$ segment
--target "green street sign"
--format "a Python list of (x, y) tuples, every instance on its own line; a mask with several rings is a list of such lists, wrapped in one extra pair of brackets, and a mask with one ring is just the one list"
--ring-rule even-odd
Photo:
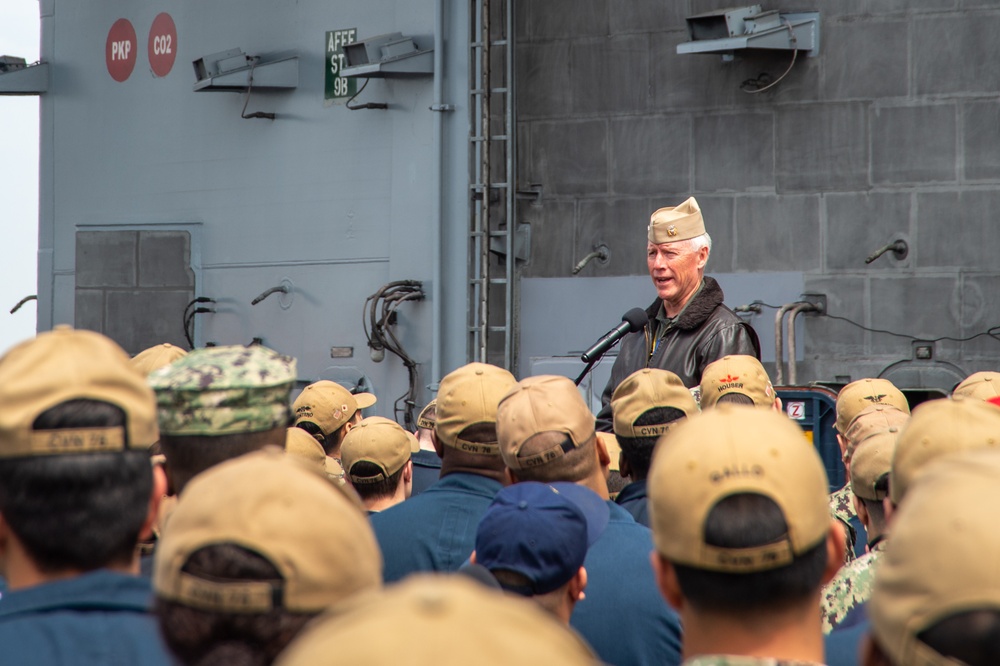
[(358, 86), (357, 79), (340, 76), (340, 72), (347, 65), (341, 46), (353, 43), (357, 40), (357, 28), (331, 31), (326, 32), (326, 60), (327, 66), (325, 70), (325, 100), (334, 100), (353, 97), (357, 92)]

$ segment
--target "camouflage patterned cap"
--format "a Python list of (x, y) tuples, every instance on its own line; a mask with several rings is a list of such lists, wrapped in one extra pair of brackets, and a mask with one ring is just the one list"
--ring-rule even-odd
[(148, 380), (156, 393), (160, 430), (163, 435), (202, 435), (215, 436), (263, 431), (287, 425), (289, 414), (289, 394), (296, 377), (296, 360), (255, 344), (249, 347), (239, 346), (210, 347), (195, 350), (176, 362), (150, 374)]

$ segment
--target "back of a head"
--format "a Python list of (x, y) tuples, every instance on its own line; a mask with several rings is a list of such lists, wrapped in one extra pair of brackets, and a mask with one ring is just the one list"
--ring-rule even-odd
[(259, 345), (248, 346), (228, 346), (197, 349), (171, 364), (149, 375), (149, 382), (156, 393), (162, 450), (167, 459), (167, 468), (175, 489), (180, 493), (192, 477), (219, 463), (269, 445), (284, 446), (289, 415), (288, 399), (296, 374), (296, 360)]
[(195, 663), (218, 649), (270, 655), (267, 664), (308, 620), (330, 606), (380, 588), (382, 559), (366, 517), (358, 503), (324, 476), (273, 448), (220, 464), (192, 481), (171, 517), (159, 546), (153, 579), (162, 631), (171, 648), (188, 663)]
[(0, 513), (36, 565), (44, 572), (71, 570), (87, 571), (111, 565), (130, 564), (149, 506), (153, 483), (147, 450), (157, 439), (154, 397), (143, 376), (131, 367), (126, 352), (101, 334), (61, 327), (12, 348), (0, 361), (0, 509)]
[[(523, 596), (545, 595), (567, 584), (583, 565), (588, 549), (602, 534), (609, 520), (609, 506), (597, 494), (587, 488), (570, 483), (543, 484), (529, 481), (507, 486), (499, 492), (483, 516), (477, 529), (475, 545), (476, 562), (495, 574), (502, 588)], [(515, 574), (517, 583), (513, 584), (501, 574)]]
[(739, 615), (751, 610), (783, 609), (811, 602), (819, 591), (827, 559), (826, 542), (831, 526), (827, 500), (828, 484), (822, 462), (797, 425), (774, 411), (729, 405), (723, 405), (685, 421), (665, 435), (658, 448), (649, 477), (650, 512), (656, 550), (675, 567), (679, 584), (692, 607), (701, 611)]
[(918, 406), (898, 437), (890, 475), (890, 498), (894, 504), (899, 504), (916, 477), (939, 459), (961, 451), (985, 448), (995, 448), (1000, 446), (1000, 409), (988, 403), (975, 399), (957, 397), (926, 402)]
[(541, 375), (522, 380), (502, 398), (498, 411), (497, 428), (503, 462), (519, 480), (579, 482), (592, 474), (597, 465), (595, 453), (595, 420), (574, 383), (564, 376)]
[(292, 410), (296, 426), (308, 432), (319, 441), (328, 455), (334, 452), (338, 444), (343, 438), (342, 430), (346, 424), (354, 419), (358, 411), (370, 407), (376, 403), (376, 397), (368, 392), (354, 393), (337, 383), (329, 380), (321, 380), (305, 387), (292, 404)]
[(342, 465), (351, 484), (364, 500), (393, 496), (398, 486), (403, 472), (413, 453), (419, 450), (419, 444), (413, 434), (406, 431), (397, 422), (378, 416), (365, 418), (344, 437), (341, 452)]
[(412, 666), (453, 666), (472, 664), (483, 666), (523, 663), (563, 666), (598, 663), (594, 654), (577, 635), (528, 601), (504, 595), (464, 576), (422, 574), (413, 576), (389, 589), (379, 598), (342, 613), (332, 613), (309, 628), (276, 662), (282, 666), (319, 666), (343, 663), (371, 666), (384, 664), (390, 654)]
[(860, 412), (849, 424), (842, 436), (846, 443), (846, 449), (843, 456), (845, 464), (849, 464), (855, 450), (859, 445), (871, 437), (887, 432), (898, 435), (909, 420), (910, 414), (890, 405), (871, 405)]
[(647, 475), (653, 449), (658, 438), (683, 418), (698, 413), (698, 407), (691, 393), (674, 373), (659, 369), (647, 368), (635, 372), (620, 383), (612, 395), (611, 404), (615, 436), (631, 467), (634, 476), (641, 479)]
[(734, 402), (751, 405), (769, 410), (774, 407), (776, 395), (765, 369), (756, 357), (744, 355), (729, 355), (710, 363), (702, 373), (700, 406), (702, 410), (710, 409), (721, 402)]
[(835, 427), (840, 434), (846, 433), (848, 427), (851, 422), (860, 412), (874, 404), (890, 405), (907, 413), (910, 412), (909, 404), (902, 392), (888, 380), (879, 378), (864, 378), (848, 384), (842, 388), (838, 395), (836, 403), (836, 418)]
[(517, 381), (510, 372), (492, 365), (480, 363), (470, 363), (455, 370), (444, 377), (439, 386), (436, 405), (435, 433), (442, 448), (442, 458), (446, 463), (458, 461), (461, 466), (471, 469), (496, 469), (499, 464), (499, 447), (497, 441), (497, 408), (501, 398)]
[(953, 396), (958, 396), (983, 400), (988, 400), (994, 398), (1000, 397), (1000, 373), (992, 371), (982, 371), (972, 374), (956, 386), (952, 393)]
[(892, 541), (882, 557), (868, 609), (873, 637), (883, 653), (897, 666), (912, 664), (962, 664), (985, 666), (996, 663), (1000, 647), (1000, 570), (995, 566), (1000, 554), (1000, 532), (996, 528), (995, 507), (1000, 501), (1000, 452), (993, 450), (965, 451), (940, 461), (917, 478), (893, 522)]

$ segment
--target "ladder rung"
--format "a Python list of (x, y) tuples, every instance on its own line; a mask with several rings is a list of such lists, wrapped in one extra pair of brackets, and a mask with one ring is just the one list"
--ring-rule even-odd
[(488, 329), (491, 332), (501, 332), (506, 334), (507, 332), (507, 327), (503, 326), (489, 326)]
[[(500, 39), (498, 40), (491, 40), (490, 42), (491, 46), (505, 46), (509, 43), (507, 39)], [(476, 48), (482, 48), (483, 42), (481, 41), (470, 42), (470, 47), (475, 49)]]
[[(491, 135), (490, 139), (493, 141), (507, 141), (509, 137), (505, 134), (501, 134), (499, 135)], [(476, 142), (482, 142), (484, 137), (480, 136), (473, 136), (469, 141)]]
[[(496, 88), (490, 88), (491, 94), (507, 94), (508, 88), (506, 87), (500, 87)], [(474, 89), (470, 91), (470, 95), (474, 96), (483, 94), (483, 89)]]

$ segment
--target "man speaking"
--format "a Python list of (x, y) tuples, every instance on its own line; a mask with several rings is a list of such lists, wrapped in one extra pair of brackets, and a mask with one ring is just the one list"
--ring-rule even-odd
[(708, 364), (727, 355), (751, 355), (760, 359), (760, 344), (754, 329), (723, 304), (724, 294), (715, 279), (703, 275), (711, 249), (711, 239), (706, 231), (701, 211), (695, 199), (691, 197), (678, 206), (661, 208), (652, 214), (648, 228), (647, 267), (657, 291), (657, 299), (646, 311), (649, 320), (643, 329), (625, 336), (602, 397), (602, 408), (598, 416), (598, 428), (609, 433), (612, 429), (610, 401), (614, 388), (633, 372), (646, 367), (660, 368), (675, 373), (688, 388), (698, 387), (703, 370)]

